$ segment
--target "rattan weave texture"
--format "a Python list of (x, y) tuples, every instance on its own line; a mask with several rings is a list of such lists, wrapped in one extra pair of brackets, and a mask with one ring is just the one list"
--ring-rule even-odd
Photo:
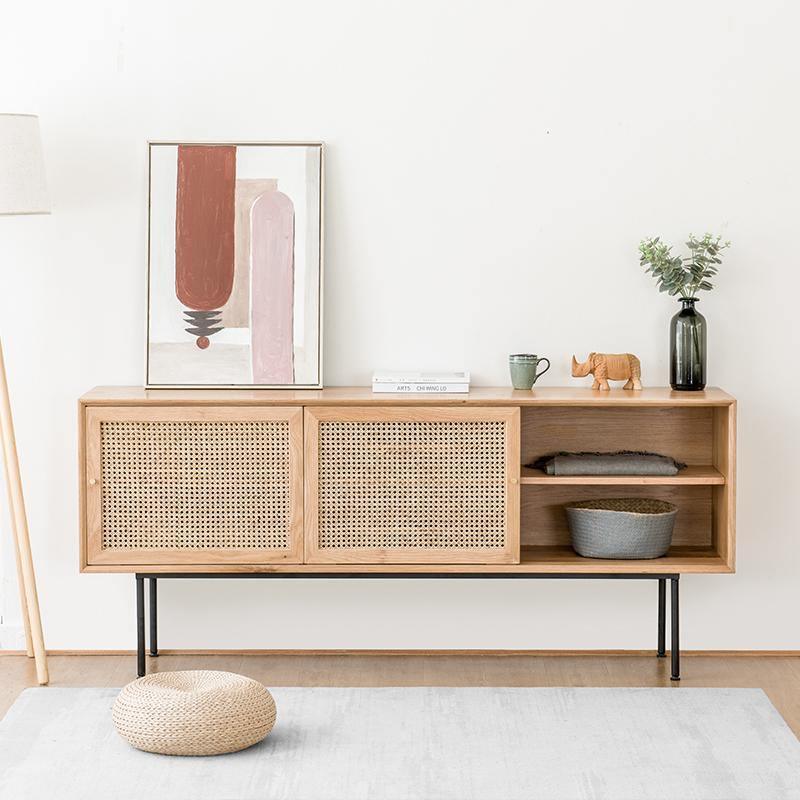
[(285, 421), (105, 421), (101, 423), (102, 498), (102, 545), (104, 549), (142, 550), (147, 549), (286, 549), (289, 545), (291, 521), (290, 452), (289, 424)]
[(506, 470), (506, 427), (502, 421), (372, 421), (368, 422), (324, 421), (319, 426), (319, 547), (326, 549), (444, 549), (503, 548), (506, 544), (507, 485)]

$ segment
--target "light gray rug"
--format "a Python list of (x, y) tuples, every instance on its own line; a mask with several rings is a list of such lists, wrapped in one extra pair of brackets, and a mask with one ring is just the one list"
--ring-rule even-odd
[(735, 689), (355, 688), (276, 688), (278, 722), (272, 734), (261, 744), (241, 753), (212, 758), (186, 758), (150, 755), (132, 749), (115, 734), (109, 712), (117, 689), (37, 689), (25, 690), (0, 725), (0, 797), (4, 800), (62, 800), (163, 798), (167, 800), (361, 800), (439, 799), (524, 800), (654, 800), (781, 800), (800, 797), (800, 744), (762, 691)]

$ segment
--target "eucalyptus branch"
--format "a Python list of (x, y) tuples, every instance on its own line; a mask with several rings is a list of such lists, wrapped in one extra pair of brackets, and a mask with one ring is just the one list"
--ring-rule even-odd
[(719, 265), (722, 263), (721, 252), (731, 246), (729, 241), (723, 242), (721, 236), (707, 233), (700, 239), (691, 234), (686, 244), (690, 253), (683, 257), (672, 254), (672, 248), (661, 241), (659, 237), (644, 240), (639, 244), (640, 265), (655, 278), (659, 291), (667, 293), (671, 296), (679, 295), (684, 298), (694, 297), (699, 290), (706, 291), (711, 290), (714, 285), (711, 281), (717, 274)]

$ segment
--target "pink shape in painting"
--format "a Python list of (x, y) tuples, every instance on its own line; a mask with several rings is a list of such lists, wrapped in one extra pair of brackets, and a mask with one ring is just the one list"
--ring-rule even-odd
[(281, 192), (269, 191), (261, 195), (253, 204), (251, 218), (251, 342), (253, 381), (258, 384), (290, 384), (294, 382), (293, 347), (294, 267), (294, 208), (291, 199)]

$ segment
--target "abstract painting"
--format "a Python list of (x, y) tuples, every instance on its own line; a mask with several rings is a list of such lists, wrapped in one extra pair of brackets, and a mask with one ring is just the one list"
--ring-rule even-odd
[(321, 387), (322, 175), (323, 143), (195, 143), (151, 142), (149, 148), (149, 178), (148, 330), (146, 384), (150, 387)]

